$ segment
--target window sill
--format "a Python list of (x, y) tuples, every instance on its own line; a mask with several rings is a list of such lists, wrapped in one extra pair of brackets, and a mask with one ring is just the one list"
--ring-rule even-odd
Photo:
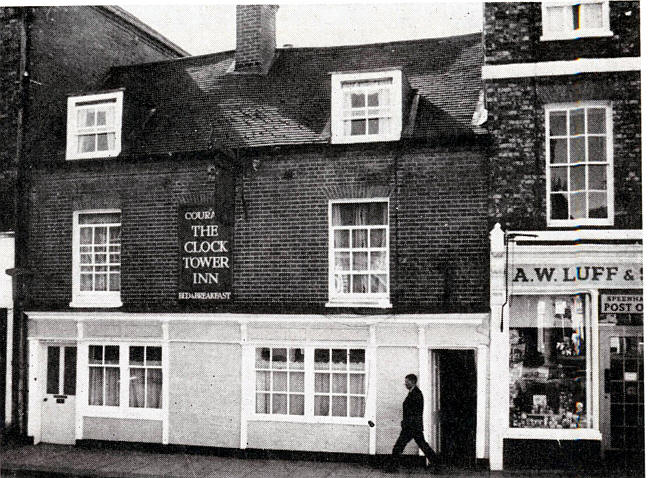
[(600, 37), (609, 37), (613, 36), (613, 32), (609, 30), (604, 29), (602, 30), (595, 30), (579, 32), (560, 32), (552, 34), (543, 35), (540, 37), (540, 41), (557, 41), (574, 40), (583, 38)]
[(401, 134), (386, 134), (382, 135), (375, 135), (343, 136), (333, 135), (331, 138), (331, 144), (344, 144), (369, 143), (399, 141), (401, 138)]
[(122, 307), (123, 304), (119, 296), (115, 297), (87, 296), (89, 297), (73, 297), (73, 299), (70, 303), (69, 306), (73, 308), (117, 308)]
[(96, 159), (106, 159), (115, 157), (119, 155), (121, 151), (120, 148), (112, 151), (105, 151), (97, 152), (82, 154), (70, 154), (66, 155), (66, 160)]
[(613, 219), (606, 218), (602, 219), (594, 219), (572, 220), (558, 220), (548, 219), (547, 222), (548, 227), (579, 227), (602, 226), (613, 226), (614, 224)]
[(280, 422), (320, 424), (335, 424), (346, 425), (367, 426), (369, 421), (364, 417), (332, 417), (289, 415), (258, 414), (254, 414), (248, 417), (248, 421), (263, 422)]
[(389, 299), (369, 299), (365, 300), (361, 299), (353, 299), (331, 298), (325, 305), (325, 307), (336, 308), (346, 307), (351, 308), (382, 308), (387, 309), (393, 307)]
[(127, 408), (108, 406), (86, 406), (82, 413), (82, 417), (96, 418), (136, 419), (162, 420), (163, 416), (162, 409), (160, 408), (155, 409), (137, 408)]
[(534, 428), (508, 428), (503, 438), (512, 439), (529, 439), (552, 440), (572, 440), (581, 439), (602, 440), (602, 434), (597, 429), (587, 429), (583, 428), (577, 429), (556, 429)]

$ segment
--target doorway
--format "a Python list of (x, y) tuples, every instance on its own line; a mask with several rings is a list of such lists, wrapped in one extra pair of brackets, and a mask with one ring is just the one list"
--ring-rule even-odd
[(476, 355), (474, 350), (433, 350), (433, 389), (432, 417), (433, 433), (435, 448), (439, 453), (443, 462), (454, 466), (471, 467), (475, 465), (476, 449), (477, 384)]
[(77, 359), (77, 346), (69, 344), (49, 344), (44, 347), (45, 357), (44, 363), (46, 364), (42, 372), (45, 385), (41, 406), (41, 441), (46, 443), (69, 444), (75, 444), (75, 414)]

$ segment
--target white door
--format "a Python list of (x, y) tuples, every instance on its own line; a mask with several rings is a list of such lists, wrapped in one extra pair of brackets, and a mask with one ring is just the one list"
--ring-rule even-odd
[(69, 444), (75, 444), (75, 414), (77, 359), (77, 346), (68, 344), (48, 344), (46, 348), (46, 366), (42, 371), (45, 387), (41, 409), (41, 441), (46, 443)]
[(440, 391), (440, 356), (435, 350), (432, 354), (432, 399), (431, 403), (432, 417), (432, 432), (430, 445), (436, 454), (441, 452), (441, 436)]

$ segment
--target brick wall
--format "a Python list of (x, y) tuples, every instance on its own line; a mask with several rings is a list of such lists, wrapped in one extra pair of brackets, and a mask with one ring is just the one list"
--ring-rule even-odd
[[(390, 195), (391, 292), (394, 309), (432, 312), (485, 310), (487, 279), (487, 184), (483, 154), (466, 150), (408, 148), (403, 154), (387, 146), (360, 148), (289, 149), (257, 156), (259, 168), (242, 179), (237, 178), (234, 259), (233, 309), (334, 312), (323, 307), (328, 298), (328, 200), (336, 198)], [(176, 300), (177, 274), (177, 204), (184, 196), (212, 190), (214, 186), (207, 172), (210, 161), (196, 158), (170, 160), (110, 161), (75, 163), (36, 174), (33, 195), (35, 216), (31, 234), (31, 256), (36, 271), (32, 288), (33, 308), (66, 309), (71, 297), (71, 252), (72, 214), (75, 209), (120, 207), (123, 221), (122, 294), (125, 310), (179, 310)], [(396, 176), (399, 188), (394, 188)]]
[(610, 28), (614, 34), (612, 37), (589, 38), (567, 41), (540, 41), (542, 30), (542, 21), (541, 4), (537, 2), (485, 2), (484, 9), (485, 55), (487, 64), (496, 64), (526, 62), (535, 62), (559, 60), (571, 60), (579, 58), (640, 56), (640, 1), (611, 1), (610, 6)]
[(489, 115), (487, 126), (493, 136), (495, 147), (490, 164), (490, 215), (492, 222), (497, 221), (511, 229), (546, 229), (546, 198), (544, 116), (543, 104), (592, 100), (611, 100), (613, 110), (614, 152), (615, 228), (641, 228), (641, 131), (640, 74), (636, 72), (618, 73), (582, 75), (571, 77), (555, 77), (489, 80), (486, 87), (486, 98)]

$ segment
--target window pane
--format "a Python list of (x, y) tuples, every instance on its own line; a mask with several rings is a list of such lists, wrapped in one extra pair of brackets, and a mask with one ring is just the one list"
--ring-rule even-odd
[(568, 191), (568, 181), (567, 177), (568, 169), (567, 167), (553, 167), (550, 169), (551, 173), (551, 191)]
[(588, 161), (593, 162), (604, 162), (607, 160), (606, 153), (606, 138), (598, 136), (596, 137), (589, 137), (588, 140), (589, 154)]
[(274, 372), (272, 377), (273, 381), (273, 391), (287, 391), (287, 386), (288, 374), (285, 372)]
[(371, 252), (370, 254), (371, 258), (370, 269), (374, 270), (383, 271), (387, 270), (387, 262), (386, 260), (387, 256), (386, 252)]
[(107, 257), (105, 253), (95, 254), (95, 262), (98, 264), (103, 264), (107, 263)]
[(60, 352), (58, 346), (48, 346), (47, 361), (47, 370), (46, 393), (49, 394), (59, 394), (59, 382)]
[(347, 393), (347, 374), (332, 374), (332, 392), (337, 393)]
[(593, 165), (589, 167), (589, 190), (607, 190), (606, 171), (606, 166), (593, 166)]
[(95, 125), (95, 109), (80, 109), (77, 113), (77, 120), (79, 127), (91, 127)]
[(120, 291), (120, 275), (118, 274), (110, 274), (110, 279), (109, 290), (112, 291)]
[(256, 371), (256, 391), (271, 391), (271, 372), (265, 371)]
[(289, 349), (289, 369), (296, 369), (300, 370), (304, 369), (304, 350), (300, 348)]
[(355, 204), (344, 204), (333, 204), (332, 208), (333, 216), (333, 224), (335, 225), (344, 226), (355, 225), (355, 219), (357, 214), (357, 208)]
[(370, 276), (371, 287), (370, 292), (373, 293), (383, 293), (387, 292), (387, 275), (383, 274), (374, 274)]
[(379, 134), (379, 119), (368, 119), (368, 134)]
[(270, 394), (262, 394), (258, 393), (256, 396), (256, 413), (266, 414), (270, 413)]
[(314, 414), (317, 416), (329, 416), (329, 396), (314, 396)]
[(329, 393), (330, 389), (330, 373), (315, 373), (315, 381), (314, 385), (316, 393)]
[(550, 139), (550, 147), (551, 163), (554, 164), (562, 163), (562, 164), (567, 162), (567, 139)]
[(272, 348), (272, 365), (274, 369), (287, 369), (287, 349), (281, 348)]
[(347, 370), (347, 349), (332, 349), (332, 370)]
[(576, 5), (572, 5), (571, 10), (572, 12), (573, 30), (576, 30), (580, 28), (580, 6), (581, 5), (577, 4)]
[(571, 110), (569, 114), (569, 118), (570, 134), (575, 135), (584, 134), (584, 117), (585, 111), (581, 108), (582, 109)]
[(95, 227), (94, 230), (94, 241), (93, 239), (94, 244), (106, 244), (107, 238), (107, 228), (105, 227)]
[(95, 135), (82, 135), (78, 137), (78, 141), (77, 152), (81, 153), (92, 152), (95, 150)]
[(92, 291), (93, 289), (93, 276), (90, 274), (81, 274), (80, 277), (80, 290), (83, 291)]
[(585, 161), (585, 137), (578, 137), (576, 138), (570, 138), (570, 162), (572, 163), (581, 162)]
[(368, 270), (368, 253), (365, 251), (361, 252), (353, 252), (353, 266), (352, 271), (364, 271)]
[(387, 203), (383, 202), (372, 202), (370, 203), (365, 203), (361, 205), (366, 214), (365, 213), (366, 220), (365, 218), (364, 224), (369, 225), (388, 225), (388, 210)]
[(605, 132), (606, 111), (605, 108), (589, 108), (587, 112), (588, 124), (588, 133), (593, 134), (604, 134)]
[(147, 397), (146, 406), (149, 408), (162, 408), (162, 370), (158, 368), (149, 368), (147, 371)]
[(290, 415), (304, 415), (304, 395), (290, 395)]
[(304, 373), (300, 372), (301, 373), (290, 373), (290, 386), (289, 390), (292, 392), (304, 392)]
[(103, 406), (103, 367), (89, 367), (89, 405)]
[(581, 23), (580, 27), (586, 29), (591, 29), (602, 28), (603, 24), (602, 11), (602, 4), (598, 3), (593, 4), (581, 4)]
[(152, 366), (162, 366), (162, 347), (155, 347), (147, 346), (146, 349), (146, 364)]
[(143, 346), (130, 346), (129, 349), (129, 365), (144, 365), (144, 350), (145, 350)]
[(330, 362), (329, 353), (329, 349), (315, 349), (314, 358), (315, 368), (321, 370), (325, 370), (329, 369), (329, 360)]
[[(121, 228), (120, 226), (114, 226), (109, 228), (109, 242), (112, 244), (119, 244), (120, 242)], [(119, 251), (119, 247), (117, 250)]]
[(99, 126), (105, 126), (106, 124), (106, 111), (97, 111), (96, 122), (98, 127)]
[(351, 107), (354, 108), (360, 108), (365, 107), (365, 94), (361, 93), (352, 93), (351, 96)]
[(350, 293), (350, 275), (340, 275), (336, 274), (335, 277), (335, 289), (337, 293)]
[(365, 361), (365, 349), (351, 349), (349, 352), (350, 370), (364, 370), (365, 366), (364, 367)]
[(115, 367), (105, 367), (106, 375), (106, 401), (105, 405), (110, 406), (119, 406), (119, 391), (120, 387), (119, 382), (119, 368)]
[(585, 190), (585, 182), (586, 166), (576, 166), (570, 168), (571, 186), (571, 191)]
[(559, 194), (551, 194), (551, 219), (568, 219), (568, 202), (566, 194)]
[(363, 417), (365, 414), (365, 397), (350, 397), (350, 412), (349, 417)]
[(255, 366), (259, 369), (261, 368), (266, 369), (270, 368), (270, 348), (256, 348), (256, 362)]
[(66, 395), (75, 395), (76, 391), (76, 370), (77, 347), (65, 347), (64, 356), (64, 388), (63, 393)]
[(371, 229), (370, 232), (370, 247), (386, 247), (386, 229)]
[(335, 262), (334, 267), (336, 271), (350, 271), (350, 256), (349, 252), (335, 252)]
[(586, 193), (582, 192), (580, 193), (570, 194), (570, 213), (571, 219), (581, 219), (586, 217)]
[(92, 255), (88, 254), (81, 254), (80, 257), (80, 263), (83, 264), (91, 264), (92, 262)]
[(352, 248), (368, 248), (367, 237), (368, 232), (365, 228), (360, 230), (352, 230)]
[(141, 408), (145, 407), (145, 368), (130, 368), (129, 395), (129, 407)]
[(105, 364), (119, 364), (119, 346), (105, 346)]
[(549, 131), (551, 136), (565, 136), (567, 131), (566, 124), (566, 111), (555, 111), (553, 112), (549, 112)]
[(379, 105), (379, 95), (376, 91), (375, 93), (368, 94), (368, 106), (371, 107), (378, 107)]
[(351, 135), (365, 135), (366, 133), (366, 120), (364, 119), (362, 120), (352, 120), (351, 123)]
[(350, 374), (350, 393), (355, 394), (365, 394), (365, 379), (364, 381), (365, 376), (362, 374)]
[(287, 414), (287, 395), (283, 394), (272, 394), (272, 413), (277, 414)]
[(353, 275), (353, 285), (352, 289), (353, 293), (368, 293), (368, 275)]
[(94, 290), (97, 291), (106, 291), (107, 289), (107, 283), (105, 274), (95, 275), (95, 285)]
[(599, 193), (589, 193), (589, 218), (607, 218), (607, 194), (604, 192)]
[(108, 134), (104, 133), (97, 135), (97, 150), (100, 151), (106, 151), (109, 149), (108, 138)]
[(89, 349), (89, 364), (101, 364), (104, 362), (102, 361), (103, 355), (103, 347), (101, 346), (90, 346)]
[(92, 242), (92, 228), (90, 227), (81, 227), (80, 230), (80, 244), (91, 244)]
[(340, 416), (344, 417), (347, 416), (347, 397), (333, 396), (332, 399), (332, 416)]
[(349, 230), (334, 230), (334, 248), (350, 248), (350, 234)]

